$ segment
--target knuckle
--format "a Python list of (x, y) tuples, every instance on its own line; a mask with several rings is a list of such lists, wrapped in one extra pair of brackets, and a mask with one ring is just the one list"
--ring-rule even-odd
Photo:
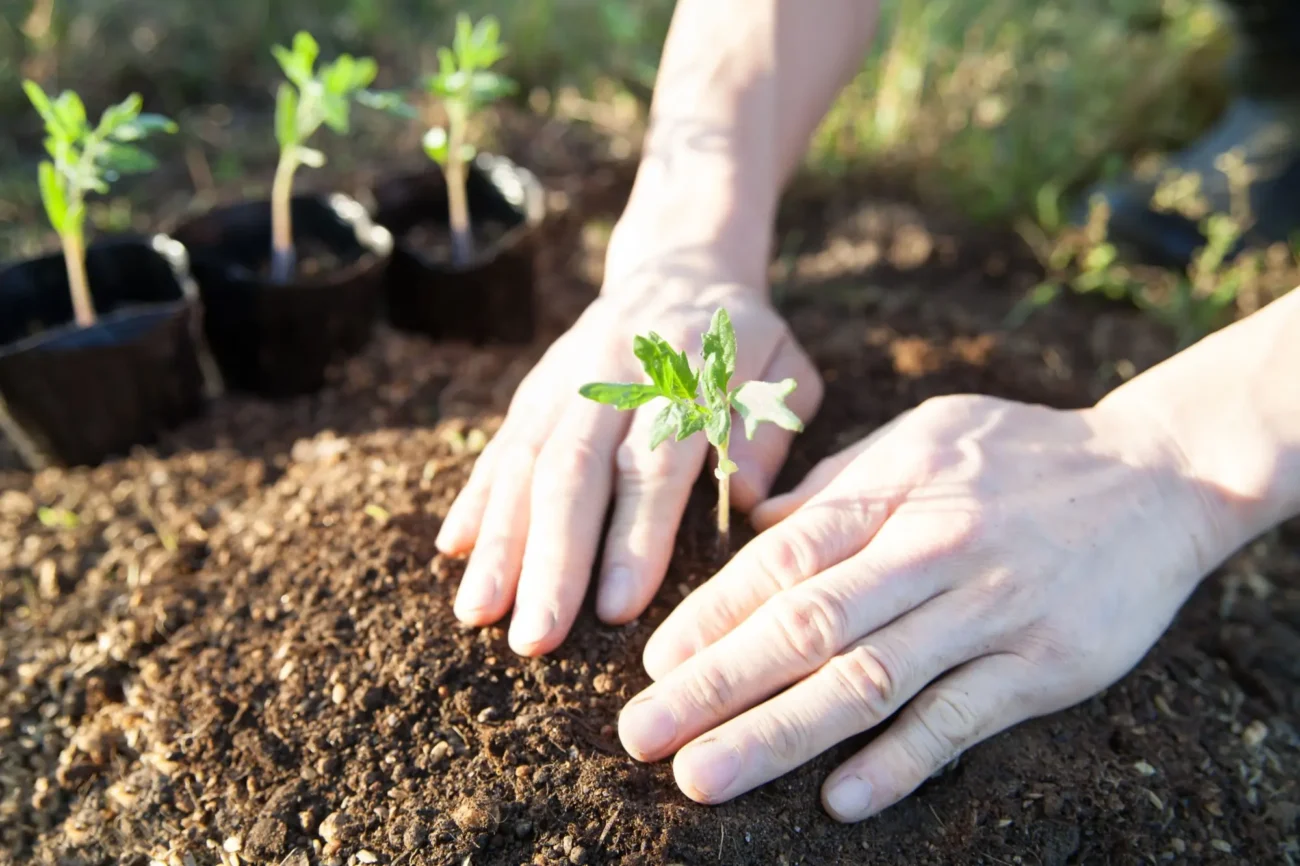
[(621, 479), (626, 483), (634, 485), (659, 481), (669, 477), (673, 474), (673, 468), (680, 462), (673, 459), (672, 448), (666, 447), (672, 443), (665, 443), (659, 448), (652, 451), (640, 441), (629, 438), (619, 445), (615, 457), (615, 464)]
[(936, 766), (946, 763), (958, 755), (978, 736), (980, 721), (971, 707), (968, 696), (948, 689), (940, 688), (918, 697), (915, 709), (917, 721), (924, 733), (923, 757)]
[(898, 673), (885, 659), (885, 655), (876, 647), (869, 645), (860, 645), (834, 658), (829, 664), (830, 672), (844, 693), (859, 704), (865, 718), (875, 720), (883, 718), (889, 714), (897, 696)]
[(758, 560), (758, 566), (771, 580), (778, 591), (791, 588), (819, 572), (815, 541), (802, 529), (788, 529), (772, 535)]
[(584, 486), (592, 476), (608, 471), (607, 457), (597, 446), (588, 439), (582, 438), (566, 442), (555, 439), (543, 450), (536, 463), (536, 470), (539, 486), (548, 489), (565, 489)]
[(711, 710), (730, 706), (735, 692), (735, 688), (728, 675), (721, 669), (711, 665), (706, 665), (691, 678), (686, 686), (688, 699), (698, 707)]
[(841, 648), (848, 626), (848, 615), (841, 600), (833, 595), (820, 590), (801, 592), (796, 598), (780, 602), (774, 612), (775, 624), (783, 644), (806, 666), (814, 668), (822, 664)]
[(796, 766), (806, 760), (811, 750), (812, 737), (807, 725), (802, 719), (792, 715), (767, 720), (756, 730), (755, 735), (762, 748), (771, 756), (773, 764), (778, 767)]

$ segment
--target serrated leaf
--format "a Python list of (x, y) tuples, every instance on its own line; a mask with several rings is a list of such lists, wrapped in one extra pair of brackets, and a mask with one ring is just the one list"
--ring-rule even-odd
[(447, 131), (440, 127), (430, 128), (424, 136), (422, 142), (425, 153), (434, 161), (441, 165), (446, 166), (449, 152), (449, 141)]
[(54, 164), (48, 161), (42, 161), (39, 166), (38, 177), (41, 196), (52, 228), (58, 233), (62, 233), (66, 227), (67, 209), (66, 198)]
[(731, 416), (730, 407), (725, 405), (717, 409), (711, 408), (707, 416), (705, 430), (709, 442), (715, 447), (722, 447), (728, 444), (731, 430)]
[[(733, 324), (725, 308), (719, 308), (713, 316), (709, 330), (704, 334), (702, 342), (702, 351), (706, 364), (706, 370), (712, 370), (708, 377), (711, 386), (724, 394), (735, 371), (737, 352), (737, 343)], [(711, 368), (707, 361), (713, 357), (718, 360)]]
[(318, 168), (323, 167), (326, 163), (326, 159), (325, 154), (320, 151), (313, 148), (301, 147), (296, 147), (296, 153), (297, 157), (300, 162), (305, 165), (312, 168)]
[(35, 82), (31, 80), (23, 80), (23, 88), (33, 106), (49, 128), (51, 132), (62, 131), (62, 126), (58, 116), (55, 112), (51, 100), (42, 88)]
[(634, 354), (640, 361), (646, 373), (664, 395), (673, 395), (673, 378), (670, 365), (665, 357), (666, 344), (653, 333), (647, 337), (635, 336), (633, 344)]
[(331, 130), (341, 135), (347, 134), (350, 128), (349, 105), (345, 97), (332, 93), (325, 93), (321, 101), (321, 111), (324, 122)]
[(298, 105), (298, 92), (289, 82), (282, 82), (277, 93), (275, 122), (276, 138), (282, 148), (287, 148), (297, 143), (299, 139), (299, 133), (297, 125)]
[(54, 111), (65, 131), (71, 137), (78, 137), (85, 132), (87, 119), (84, 103), (74, 91), (63, 91), (54, 103)]
[(157, 167), (157, 160), (151, 155), (139, 148), (129, 144), (118, 144), (109, 148), (102, 158), (101, 164), (107, 171), (119, 174), (134, 174), (147, 173)]
[(610, 405), (619, 410), (629, 410), (637, 408), (660, 396), (660, 390), (653, 385), (624, 383), (591, 383), (581, 387), (579, 391), (581, 396), (599, 403)]
[(408, 104), (399, 93), (388, 91), (375, 91), (363, 89), (356, 93), (355, 98), (358, 103), (374, 110), (382, 111), (407, 120), (413, 120), (418, 118), (418, 113), (415, 108)]
[(679, 416), (677, 440), (681, 441), (705, 429), (709, 416), (698, 408), (697, 404), (684, 402), (674, 402), (675, 406), (679, 407)]
[(747, 439), (752, 440), (759, 423), (769, 422), (789, 431), (796, 432), (802, 431), (803, 423), (783, 401), (796, 389), (797, 384), (794, 379), (786, 379), (779, 383), (773, 383), (750, 381), (739, 387), (732, 396), (733, 404), (743, 420)]
[(670, 402), (657, 414), (651, 425), (650, 446), (651, 451), (656, 450), (663, 442), (677, 435), (679, 412), (677, 405)]

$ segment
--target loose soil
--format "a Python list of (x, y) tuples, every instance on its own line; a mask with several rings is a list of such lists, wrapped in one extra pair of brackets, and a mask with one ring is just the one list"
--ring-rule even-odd
[[(318, 276), (336, 274), (355, 260), (345, 258), (323, 241), (312, 237), (307, 237), (295, 243), (296, 265), (295, 275), (299, 279), (312, 279)], [(258, 277), (268, 282), (272, 281), (272, 258), (268, 251), (268, 257), (259, 263), (257, 270)]]
[[(417, 224), (403, 234), (401, 240), (408, 249), (421, 255), (430, 263), (445, 264), (450, 263), (452, 256), (451, 231), (445, 223), (424, 222)], [(476, 256), (496, 245), (507, 232), (508, 228), (504, 223), (492, 221), (473, 222), (471, 230)]]
[[(467, 630), (450, 613), (463, 564), (434, 554), (439, 523), (517, 383), (542, 351), (439, 346), (384, 331), (365, 354), (341, 368), (323, 394), (280, 404), (229, 398), (155, 449), (91, 470), (0, 473), (0, 863), (168, 863), (595, 864), (852, 864), (1281, 863), (1294, 859), (1300, 800), (1300, 528), (1284, 529), (1256, 542), (1204, 584), (1138, 670), (1098, 697), (980, 744), (905, 803), (854, 827), (834, 824), (817, 805), (820, 780), (861, 742), (848, 743), (788, 776), (721, 808), (697, 806), (676, 791), (668, 765), (641, 766), (622, 753), (614, 728), (621, 705), (647, 683), (638, 655), (657, 621), (716, 568), (707, 485), (693, 497), (664, 589), (646, 616), (624, 628), (603, 627), (587, 610), (562, 648), (542, 661), (514, 657), (501, 629)], [(828, 382), (824, 412), (798, 441), (781, 485), (789, 485), (819, 459), (934, 394), (974, 391), (1065, 407), (1082, 406), (1169, 351), (1167, 339), (1131, 311), (1067, 301), (1011, 334), (997, 324), (1037, 275), (1016, 244), (844, 191), (792, 204), (782, 226), (802, 232), (779, 274), (778, 301)], [(593, 297), (599, 251), (582, 228), (588, 203), (574, 189), (540, 265), (548, 340)]]

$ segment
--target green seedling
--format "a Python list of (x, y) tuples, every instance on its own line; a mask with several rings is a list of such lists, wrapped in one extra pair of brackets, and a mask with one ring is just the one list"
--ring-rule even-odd
[(426, 155), (443, 167), (447, 183), (452, 239), (452, 263), (460, 268), (468, 265), (473, 256), (473, 244), (466, 188), (467, 166), (474, 157), (476, 149), (467, 140), (467, 126), (475, 112), (515, 90), (514, 82), (490, 69), (506, 55), (506, 47), (499, 42), (499, 23), (490, 15), (475, 24), (463, 12), (458, 18), (452, 47), (439, 49), (439, 71), (426, 81), (428, 91), (443, 102), (447, 118), (447, 128), (435, 127), (426, 132), (423, 143)]
[(306, 145), (322, 124), (341, 136), (350, 131), (350, 109), (353, 102), (407, 117), (414, 114), (396, 95), (368, 90), (379, 72), (374, 58), (343, 55), (317, 69), (319, 45), (308, 32), (298, 32), (290, 49), (277, 44), (271, 51), (289, 80), (281, 83), (277, 94), (275, 126), (281, 153), (272, 188), (272, 278), (276, 283), (290, 280), (297, 269), (291, 214), (291, 204), (294, 175), (300, 166), (319, 168), (325, 164), (325, 154)]
[(635, 338), (633, 350), (651, 381), (647, 384), (617, 383), (590, 383), (578, 391), (585, 398), (623, 410), (633, 410), (654, 401), (663, 402), (650, 431), (651, 451), (673, 436), (679, 442), (702, 430), (718, 454), (715, 476), (719, 482), (718, 533), (724, 539), (729, 533), (730, 495), (729, 479), (738, 469), (729, 456), (733, 408), (743, 421), (746, 437), (752, 440), (760, 423), (769, 422), (791, 432), (803, 431), (802, 421), (784, 402), (798, 384), (791, 378), (778, 383), (750, 381), (731, 389), (730, 382), (735, 373), (738, 342), (727, 310), (720, 308), (714, 315), (709, 330), (703, 335), (702, 371), (693, 370), (685, 352), (676, 350), (654, 332)]
[(85, 260), (86, 195), (108, 193), (109, 185), (123, 175), (149, 172), (157, 166), (156, 160), (136, 144), (154, 132), (176, 132), (176, 124), (161, 115), (142, 113), (142, 98), (137, 93), (105, 110), (97, 126), (90, 125), (82, 99), (73, 91), (64, 91), (52, 100), (35, 81), (25, 80), (24, 90), (44, 122), (47, 134), (45, 145), (51, 159), (40, 162), (38, 178), (41, 196), (51, 226), (59, 234), (67, 270), (75, 322), (85, 328), (94, 324), (96, 315), (88, 283)]

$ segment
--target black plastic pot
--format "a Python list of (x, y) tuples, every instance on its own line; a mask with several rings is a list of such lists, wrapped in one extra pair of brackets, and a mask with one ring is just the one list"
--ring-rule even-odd
[(89, 248), (86, 261), (90, 291), (99, 318), (92, 327), (75, 325), (65, 263), (61, 254), (20, 262), (0, 272), (0, 428), (34, 470), (49, 465), (91, 465), (155, 440), (159, 433), (200, 413), (206, 397), (220, 390), (220, 382), (202, 347), (200, 304), (180, 245), (166, 236), (123, 238), (97, 244)]
[(270, 397), (285, 397), (317, 391), (324, 383), (329, 365), (355, 354), (369, 342), (382, 300), (384, 275), (393, 246), (389, 231), (373, 224), (362, 205), (344, 195), (324, 196), (297, 196), (292, 203), (293, 231), (301, 259), (308, 259), (313, 249), (328, 253), (339, 265), (331, 270), (299, 276), (287, 283), (273, 283), (267, 275), (271, 249), (271, 210), (269, 201), (248, 202), (214, 210), (183, 224), (172, 233), (187, 248), (204, 304), (207, 339), (229, 387)]
[[(396, 327), (442, 340), (465, 340), (476, 344), (495, 343), (520, 344), (532, 341), (536, 328), (535, 261), (545, 209), (544, 189), (532, 173), (500, 155), (480, 154), (471, 165), (466, 185), (471, 224), (475, 234), (475, 258), (468, 267), (456, 268), (445, 254), (432, 255), (411, 242), (417, 228), (450, 235), (448, 197), (445, 176), (435, 167), (425, 173), (384, 178), (374, 189), (377, 221), (393, 233), (396, 243), (385, 292), (388, 320)], [(495, 229), (493, 241), (483, 244), (479, 232), (489, 226)]]

